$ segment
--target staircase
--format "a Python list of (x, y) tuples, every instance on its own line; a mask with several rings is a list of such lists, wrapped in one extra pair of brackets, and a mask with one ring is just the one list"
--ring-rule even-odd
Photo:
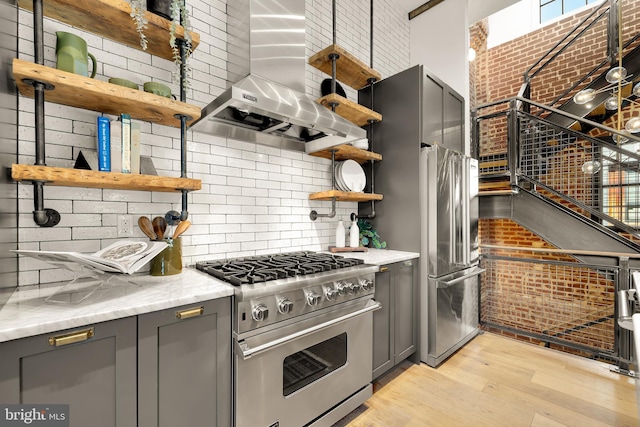
[[(640, 219), (640, 138), (616, 128), (618, 114), (628, 118), (636, 101), (630, 90), (640, 78), (640, 34), (633, 34), (624, 41), (622, 65), (627, 69), (628, 84), (623, 85), (623, 97), (630, 99), (622, 104), (620, 110), (612, 112), (603, 108), (604, 101), (610, 96), (605, 75), (612, 66), (616, 66), (617, 38), (609, 43), (608, 58), (595, 59), (595, 66), (566, 88), (559, 88), (552, 100), (544, 103), (533, 101), (530, 95), (544, 92), (535, 88), (536, 79), (544, 75), (546, 68), (559, 67), (557, 62), (572, 45), (582, 43), (581, 38), (588, 37), (590, 28), (606, 25), (612, 30), (617, 27), (603, 21), (615, 19), (617, 2), (605, 1), (527, 71), (519, 95), (511, 99), (483, 105), (473, 111), (473, 136), (480, 162), (480, 218), (510, 218), (558, 248), (573, 249), (593, 249), (601, 252), (624, 253), (640, 253), (639, 235)], [(579, 105), (573, 101), (574, 93), (589, 88), (600, 92), (591, 103)], [(497, 140), (506, 140), (507, 150), (488, 154), (482, 145)], [(616, 144), (612, 138), (630, 138), (626, 144)], [(576, 259), (588, 263), (595, 260), (582, 254)]]

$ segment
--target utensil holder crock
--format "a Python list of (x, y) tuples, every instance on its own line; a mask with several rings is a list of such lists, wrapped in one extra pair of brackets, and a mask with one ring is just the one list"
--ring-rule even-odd
[(182, 257), (181, 238), (170, 239), (164, 239), (168, 242), (168, 246), (151, 261), (150, 274), (154, 276), (167, 276), (181, 273), (182, 269)]

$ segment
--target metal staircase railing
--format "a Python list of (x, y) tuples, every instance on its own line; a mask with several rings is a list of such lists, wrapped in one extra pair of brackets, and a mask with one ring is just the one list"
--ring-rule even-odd
[[(479, 142), (482, 135), (492, 134), (489, 129), (500, 125), (496, 120), (505, 121), (508, 152), (507, 166), (497, 176), (508, 176), (512, 187), (535, 193), (571, 209), (579, 214), (598, 221), (602, 225), (625, 233), (636, 234), (640, 226), (640, 138), (616, 130), (603, 125), (527, 99), (518, 97), (477, 107), (474, 126)], [(544, 116), (552, 113), (569, 118), (586, 127), (600, 130), (604, 133), (625, 136), (631, 140), (627, 143), (616, 145), (596, 137), (546, 121)], [(525, 112), (532, 107), (544, 113), (540, 116)], [(477, 114), (485, 109), (494, 110), (488, 115)]]
[[(523, 98), (535, 100), (549, 106), (558, 108), (569, 100), (579, 90), (595, 85), (599, 87), (598, 77), (604, 74), (608, 68), (617, 65), (618, 56), (622, 53), (623, 56), (636, 46), (640, 37), (640, 33), (633, 32), (629, 34), (619, 31), (619, 26), (630, 26), (633, 22), (618, 21), (618, 9), (625, 11), (635, 6), (633, 0), (606, 0), (596, 7), (550, 49), (523, 73), (523, 83), (518, 93)], [(622, 52), (619, 51), (619, 37), (622, 33)], [(596, 41), (605, 39), (606, 34), (606, 43), (599, 43)], [(594, 64), (594, 68), (588, 68)], [(566, 81), (566, 85), (560, 84)]]
[[(592, 38), (594, 33), (600, 31), (608, 26), (607, 19), (611, 12), (611, 0), (607, 0), (597, 7), (523, 73), (524, 81), (518, 95), (528, 99), (532, 99), (532, 91), (535, 91), (534, 82), (546, 81), (545, 70), (557, 71), (553, 67), (557, 64), (562, 64), (562, 58), (572, 55), (572, 49), (580, 49), (579, 42), (588, 38)], [(570, 80), (573, 84), (551, 99), (546, 100), (545, 103), (551, 106), (556, 106), (561, 101), (596, 74), (611, 61), (612, 49), (611, 45), (613, 41), (609, 41), (605, 49), (598, 51), (598, 46), (595, 46), (591, 53), (592, 57), (605, 57), (593, 70), (590, 70), (581, 77), (576, 76)], [(613, 1), (615, 7), (618, 1)], [(561, 66), (566, 70), (566, 66)]]

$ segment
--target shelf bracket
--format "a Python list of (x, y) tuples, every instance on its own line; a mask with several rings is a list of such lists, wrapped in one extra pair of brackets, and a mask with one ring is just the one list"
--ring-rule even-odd
[[(332, 68), (331, 89), (331, 93), (336, 93), (336, 85), (337, 63), (338, 58), (339, 60), (340, 55), (336, 53), (332, 53), (328, 56), (332, 63)], [(334, 101), (329, 101), (328, 105), (334, 113), (339, 104), (339, 103)]]
[[(334, 218), (336, 214), (336, 197), (332, 197), (332, 206), (331, 211), (327, 214), (320, 214), (315, 210), (310, 211), (310, 218), (313, 222), (318, 218), (324, 217), (329, 218)], [(331, 154), (331, 170), (332, 184), (331, 186), (332, 190), (336, 190), (335, 166), (335, 154), (337, 150), (334, 149), (330, 150)]]

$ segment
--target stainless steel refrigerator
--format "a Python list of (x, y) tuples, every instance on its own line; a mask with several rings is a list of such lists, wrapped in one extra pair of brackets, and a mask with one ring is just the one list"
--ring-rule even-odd
[(421, 148), (420, 159), (420, 203), (423, 220), (421, 231), (421, 330), (427, 331), (425, 340), (421, 342), (421, 359), (434, 368), (477, 334), (479, 321), (479, 276), (482, 271), (478, 266), (478, 161), (437, 145)]
[[(376, 83), (371, 87), (359, 91), (359, 102), (382, 114), (382, 121), (370, 126), (368, 134), (372, 150), (382, 154), (383, 160), (374, 164), (374, 192), (383, 194), (383, 200), (374, 204), (375, 216), (371, 222), (390, 249), (420, 252), (420, 292), (419, 359), (434, 367), (474, 336), (478, 329), (478, 239), (477, 162), (464, 156), (464, 130), (465, 103), (463, 98), (427, 69), (418, 65)], [(371, 214), (371, 203), (359, 203), (359, 215)]]

